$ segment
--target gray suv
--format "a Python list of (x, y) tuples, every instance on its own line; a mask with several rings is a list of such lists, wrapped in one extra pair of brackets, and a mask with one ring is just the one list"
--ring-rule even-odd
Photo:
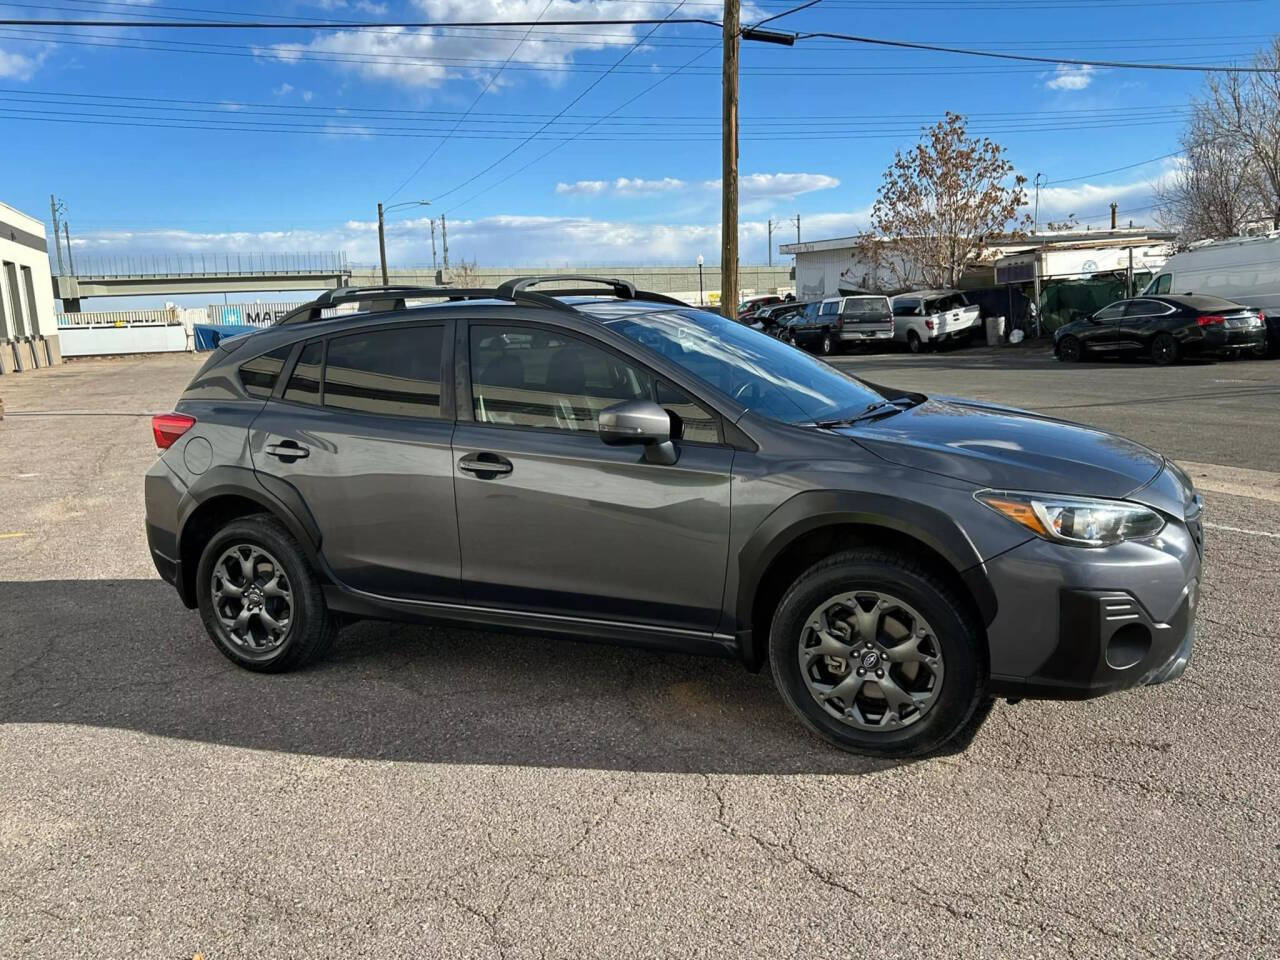
[[(734, 658), (753, 671), (768, 662), (782, 697), (810, 729), (842, 748), (893, 757), (932, 751), (981, 719), (992, 697), (1080, 699), (1178, 677), (1191, 654), (1202, 553), (1201, 501), (1185, 474), (1159, 454), (1115, 435), (995, 405), (910, 393), (867, 383), (741, 324), (615, 280), (560, 277), (553, 293), (537, 291), (544, 279), (519, 279), (488, 290), (374, 288), (326, 294), (269, 328), (221, 343), (170, 413), (152, 420), (160, 457), (146, 475), (147, 535), (157, 570), (200, 615), (219, 651), (244, 668), (276, 673), (321, 657), (341, 624), (357, 618), (456, 623)], [(335, 317), (333, 307), (355, 301), (364, 309)]]

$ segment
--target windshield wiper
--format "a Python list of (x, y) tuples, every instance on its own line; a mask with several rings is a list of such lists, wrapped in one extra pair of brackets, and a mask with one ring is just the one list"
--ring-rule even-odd
[(894, 415), (905, 408), (887, 400), (879, 400), (868, 404), (864, 411), (854, 416), (850, 417), (815, 422), (814, 426), (821, 428), (829, 428), (850, 425), (870, 419)]

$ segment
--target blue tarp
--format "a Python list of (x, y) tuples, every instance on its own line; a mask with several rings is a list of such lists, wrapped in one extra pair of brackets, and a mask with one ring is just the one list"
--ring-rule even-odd
[(216, 348), (222, 339), (252, 332), (260, 328), (252, 325), (242, 324), (225, 324), (219, 325), (197, 324), (193, 326), (194, 342), (194, 350), (199, 351), (208, 351)]

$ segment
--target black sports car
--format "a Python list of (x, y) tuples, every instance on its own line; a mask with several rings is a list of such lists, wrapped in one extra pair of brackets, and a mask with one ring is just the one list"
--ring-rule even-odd
[(1211, 353), (1264, 352), (1266, 343), (1265, 315), (1261, 311), (1213, 296), (1197, 295), (1159, 295), (1115, 301), (1088, 317), (1068, 322), (1054, 332), (1055, 353), (1062, 362), (1076, 362), (1088, 355), (1100, 356), (1117, 354), (1146, 355), (1160, 365), (1173, 363), (1181, 357)]

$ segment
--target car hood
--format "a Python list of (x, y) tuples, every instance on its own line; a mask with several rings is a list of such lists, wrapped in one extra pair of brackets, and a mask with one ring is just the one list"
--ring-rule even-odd
[(1008, 407), (948, 397), (930, 399), (893, 416), (840, 428), (840, 432), (889, 462), (964, 480), (986, 487), (1120, 498), (1150, 483), (1165, 465), (1163, 456), (1118, 435)]

